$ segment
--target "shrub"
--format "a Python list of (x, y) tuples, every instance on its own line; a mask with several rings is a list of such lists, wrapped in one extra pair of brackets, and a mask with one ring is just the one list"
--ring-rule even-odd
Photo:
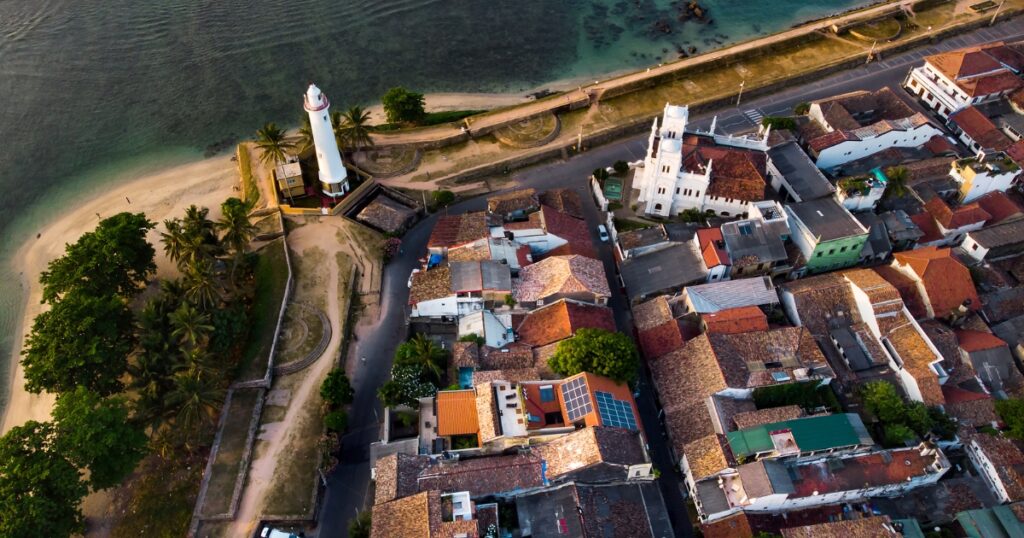
[(799, 115), (804, 115), (808, 113), (811, 105), (807, 102), (801, 102), (794, 107), (794, 114)]
[(631, 338), (622, 333), (590, 328), (580, 328), (573, 337), (559, 343), (554, 354), (549, 360), (548, 364), (555, 372), (567, 376), (575, 375), (581, 372), (588, 372), (605, 376), (619, 382), (631, 382), (635, 380), (639, 366), (639, 357), (635, 346)]
[(382, 103), (389, 122), (394, 123), (414, 123), (423, 119), (425, 115), (425, 104), (424, 97), (421, 93), (412, 92), (402, 87), (393, 87), (382, 98)]
[(447, 206), (455, 201), (455, 195), (452, 191), (446, 190), (438, 190), (432, 192), (432, 197), (435, 205), (441, 207)]
[(760, 409), (779, 407), (790, 405), (798, 405), (808, 411), (823, 407), (829, 408), (833, 412), (841, 412), (841, 407), (829, 385), (819, 386), (817, 381), (806, 381), (804, 382), (792, 383), (758, 388), (754, 390), (753, 396), (756, 407)]
[(354, 395), (354, 391), (349, 380), (342, 369), (335, 369), (330, 372), (324, 380), (320, 389), (320, 393), (323, 399), (333, 407), (343, 406), (351, 403)]
[(613, 168), (616, 174), (620, 175), (624, 175), (629, 171), (629, 166), (627, 162), (620, 160), (613, 163)]
[(328, 413), (324, 416), (324, 422), (325, 426), (329, 431), (342, 433), (346, 430), (348, 423), (348, 418), (347, 413), (343, 410), (336, 410)]
[(778, 129), (795, 130), (797, 126), (795, 119), (788, 117), (764, 117), (762, 120), (762, 126), (778, 130)]

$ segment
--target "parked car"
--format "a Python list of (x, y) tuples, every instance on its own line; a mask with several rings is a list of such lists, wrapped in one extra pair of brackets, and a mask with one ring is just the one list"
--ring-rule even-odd
[(421, 270), (418, 268), (414, 268), (411, 273), (408, 280), (407, 285), (410, 289), (411, 288), (413, 280), (413, 276)]
[(600, 223), (597, 228), (599, 235), (600, 240), (603, 242), (607, 242), (609, 240), (609, 236), (606, 226)]

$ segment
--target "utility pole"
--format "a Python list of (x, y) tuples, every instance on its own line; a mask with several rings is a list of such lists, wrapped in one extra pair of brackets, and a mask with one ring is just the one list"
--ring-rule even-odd
[(874, 41), (870, 50), (869, 51), (868, 56), (867, 54), (866, 64), (870, 63), (873, 57), (873, 55), (877, 42), (878, 41)]
[(1005, 2), (1005, 0), (1001, 0), (990, 22), (990, 26), (994, 25), (996, 21), (996, 19)]
[(740, 106), (743, 90), (745, 84), (745, 80), (742, 80), (739, 86), (739, 92), (737, 97), (736, 106), (736, 108)]
[(577, 148), (578, 152), (582, 153), (582, 126), (580, 126), (578, 134), (578, 139)]

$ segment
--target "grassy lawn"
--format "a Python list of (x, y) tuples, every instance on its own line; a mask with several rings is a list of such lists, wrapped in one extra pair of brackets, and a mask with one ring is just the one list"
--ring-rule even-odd
[(620, 233), (642, 229), (654, 226), (653, 224), (627, 219), (618, 218), (614, 218), (615, 229)]
[(515, 148), (531, 147), (551, 135), (558, 127), (557, 115), (551, 113), (518, 122), (496, 130), (493, 134), (496, 139), (503, 144)]
[(137, 476), (133, 478), (129, 487), (130, 502), (121, 521), (116, 524), (111, 534), (112, 538), (133, 538), (141, 536), (160, 538), (176, 538), (186, 536), (205, 465), (204, 457), (196, 457), (188, 461), (165, 461), (152, 455), (144, 461)]
[(277, 239), (260, 250), (255, 270), (255, 296), (252, 311), (252, 321), (250, 327), (250, 337), (239, 365), (238, 380), (248, 380), (262, 377), (265, 373), (269, 354), (273, 339), (280, 307), (287, 283), (288, 270), (282, 245), (284, 240)]
[(259, 390), (254, 389), (236, 391), (233, 395), (231, 404), (228, 410), (229, 416), (226, 422), (217, 456), (212, 468), (209, 485), (202, 511), (203, 516), (209, 516), (225, 513), (230, 509), (230, 503), (245, 448), (252, 414), (258, 401)]
[(298, 415), (287, 440), (287, 445), (278, 461), (272, 482), (274, 486), (267, 494), (263, 511), (264, 515), (293, 515), (304, 514), (310, 510), (313, 500), (311, 496), (317, 475), (316, 469), (319, 451), (317, 441), (323, 433), (323, 422), (319, 403), (320, 399), (317, 395), (303, 407)]
[(254, 207), (259, 200), (261, 194), (253, 176), (248, 145), (243, 143), (238, 146), (237, 156), (243, 192), (245, 201), (250, 201)]

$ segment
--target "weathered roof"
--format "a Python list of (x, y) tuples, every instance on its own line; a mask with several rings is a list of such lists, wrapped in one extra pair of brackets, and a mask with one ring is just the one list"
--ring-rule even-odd
[(512, 290), (511, 274), (508, 265), (488, 260), (489, 261), (453, 262), (449, 264), (451, 272), (451, 291), (455, 293), (484, 291), (507, 292)]
[(824, 176), (818, 168), (797, 143), (791, 142), (770, 148), (768, 154), (771, 161), (800, 198), (805, 201), (829, 196), (835, 192), (835, 188)]
[(1018, 219), (1024, 215), (1024, 210), (1015, 202), (1002, 191), (988, 192), (974, 201), (986, 212), (991, 216), (987, 223), (990, 226), (1009, 219)]
[(727, 452), (727, 447), (722, 436), (712, 433), (687, 444), (683, 446), (683, 453), (686, 457), (690, 475), (694, 481), (700, 481), (736, 464)]
[(876, 91), (872, 92), (861, 90), (813, 101), (812, 105), (816, 104), (821, 107), (824, 118), (833, 129), (856, 129), (869, 124), (874, 121), (885, 120), (894, 120), (914, 115), (915, 111), (901, 99), (888, 87), (884, 87)]
[(720, 228), (703, 228), (696, 231), (700, 249), (706, 266), (710, 268), (722, 265), (729, 265), (731, 264), (728, 252), (725, 249), (722, 233)]
[(538, 205), (538, 198), (535, 189), (529, 188), (511, 191), (491, 196), (487, 198), (487, 213), (505, 216), (518, 211), (524, 211), (535, 210)]
[(619, 270), (625, 285), (627, 294), (632, 300), (657, 292), (678, 289), (685, 285), (705, 280), (708, 272), (701, 255), (691, 243), (673, 245), (655, 252), (630, 258), (621, 262)]
[(755, 201), (763, 199), (766, 185), (766, 157), (764, 153), (725, 146), (717, 145), (712, 138), (694, 135), (686, 135), (683, 141), (683, 166), (686, 170), (701, 174), (711, 162), (711, 176), (706, 195), (746, 201)]
[(591, 240), (589, 227), (583, 219), (574, 217), (566, 213), (559, 212), (555, 209), (542, 205), (540, 211), (545, 229), (549, 233), (561, 238), (570, 243), (577, 249), (586, 249), (584, 254), (590, 257), (596, 257), (596, 253), (593, 248), (593, 244)]
[(650, 246), (669, 241), (668, 235), (663, 225), (657, 225), (618, 233), (617, 237), (617, 241), (620, 247), (624, 250), (630, 250), (641, 247)]
[(717, 312), (702, 314), (701, 318), (706, 327), (706, 332), (710, 334), (731, 334), (758, 331), (768, 331), (768, 318), (758, 306), (746, 306), (734, 308), (724, 309)]
[(969, 232), (969, 236), (977, 243), (983, 247), (989, 249), (1024, 243), (1024, 219), (1010, 221), (987, 227), (977, 231)]
[(970, 437), (968, 448), (972, 449), (972, 445), (976, 445), (982, 454), (986, 456), (992, 464), (993, 468), (1006, 492), (1010, 502), (1024, 500), (1024, 454), (1016, 444), (1004, 437), (980, 433)]
[(675, 318), (667, 296), (661, 295), (632, 307), (633, 318), (634, 324), (638, 331), (642, 331), (653, 328)]
[(453, 294), (451, 282), (451, 272), (448, 265), (443, 265), (430, 269), (412, 274), (412, 285), (410, 289), (410, 296), (409, 300), (410, 304), (416, 304), (420, 302), (448, 297)]
[(779, 301), (774, 285), (768, 276), (723, 281), (685, 287), (684, 292), (692, 304), (695, 311), (702, 314), (717, 312), (722, 310), (747, 306), (757, 306), (775, 304)]
[(485, 212), (470, 212), (458, 215), (445, 215), (440, 217), (435, 225), (428, 242), (428, 248), (451, 247), (488, 237), (489, 233)]
[(908, 265), (923, 283), (928, 298), (936, 317), (943, 317), (969, 300), (968, 310), (977, 310), (981, 305), (969, 270), (952, 255), (951, 249), (947, 248), (940, 249), (933, 246), (902, 252), (895, 254), (895, 263)]
[(775, 423), (800, 418), (805, 415), (803, 409), (798, 405), (788, 405), (786, 406), (776, 407), (738, 413), (732, 416), (732, 420), (737, 429), (741, 430), (765, 424)]
[(857, 311), (857, 306), (848, 280), (839, 273), (827, 273), (822, 275), (815, 276), (781, 284), (781, 289), (793, 295), (800, 324), (808, 328), (813, 335), (820, 337), (828, 335), (831, 328), (829, 322), (830, 318), (843, 317), (853, 317)]
[(540, 193), (540, 204), (550, 207), (560, 212), (580, 219), (584, 218), (581, 199), (578, 193), (571, 189), (551, 189)]
[(517, 328), (520, 341), (535, 346), (542, 346), (563, 340), (572, 336), (579, 328), (596, 328), (615, 332), (616, 328), (611, 309), (601, 306), (597, 306), (564, 299), (531, 311)]
[(859, 235), (866, 235), (869, 231), (855, 219), (849, 211), (833, 198), (824, 198), (786, 205), (787, 209), (821, 242)]
[(944, 399), (936, 370), (932, 370), (932, 364), (943, 359), (930, 348), (927, 338), (914, 327), (912, 320), (901, 312), (893, 316), (877, 318), (881, 336), (888, 341), (906, 370), (914, 379), (925, 404), (931, 406), (944, 404)]
[(1013, 141), (1000, 131), (993, 122), (974, 106), (969, 106), (949, 116), (951, 121), (980, 146), (984, 149), (993, 149), (999, 151), (1007, 149)]
[(986, 222), (992, 217), (977, 203), (973, 203), (961, 205), (951, 209), (940, 197), (936, 196), (927, 202), (924, 207), (927, 212), (939, 223), (947, 230), (953, 230), (968, 225)]
[(1001, 505), (992, 507), (962, 511), (956, 514), (956, 520), (964, 530), (968, 538), (1009, 537), (1018, 538), (1024, 535), (1024, 507), (1019, 504), (1013, 505)]
[(533, 449), (542, 459), (546, 466), (546, 478), (555, 479), (569, 473), (598, 464), (608, 464), (622, 466), (642, 464), (648, 461), (639, 432), (616, 428), (596, 426), (584, 428), (537, 446)]
[(609, 297), (611, 293), (602, 263), (594, 259), (576, 255), (551, 257), (521, 269), (518, 281), (513, 287), (513, 294), (518, 302), (534, 302), (558, 294), (591, 293), (600, 297)]
[(685, 337), (679, 320), (671, 319), (663, 323), (638, 332), (638, 342), (645, 357), (652, 359), (673, 351), (682, 346), (685, 341)]
[(762, 221), (758, 219), (751, 219), (724, 223), (720, 228), (726, 248), (731, 257), (733, 264), (738, 266), (777, 262), (787, 259), (786, 249), (781, 237)]
[(386, 232), (396, 232), (404, 229), (415, 218), (416, 212), (385, 195), (380, 194), (357, 214), (356, 219)]
[(898, 538), (905, 536), (902, 532), (898, 532), (888, 516), (876, 516), (810, 525), (783, 529), (781, 530), (783, 538), (883, 538), (887, 537)]
[(763, 452), (767, 452), (788, 448), (775, 446), (772, 435), (784, 429), (790, 433), (798, 449), (802, 453), (862, 445), (874, 445), (873, 440), (858, 415), (851, 413), (812, 416), (759, 425), (727, 433), (728, 443), (734, 456), (741, 459)]
[(436, 491), (425, 491), (418, 494), (375, 505), (373, 509), (370, 537), (375, 538), (428, 538), (441, 535), (435, 533), (441, 527), (441, 512), (440, 493)]
[(729, 335), (715, 334), (708, 337), (717, 363), (730, 387), (739, 388), (752, 388), (788, 382), (798, 378), (795, 370), (812, 370), (825, 373), (827, 377), (835, 377), (822, 352), (809, 331), (803, 327), (786, 327), (768, 331), (733, 334)]
[(1013, 72), (1020, 71), (1021, 61), (1019, 52), (1001, 42), (994, 42), (987, 44), (969, 47), (925, 57), (926, 61), (956, 84), (969, 96), (982, 96), (1018, 88), (1024, 84)]

